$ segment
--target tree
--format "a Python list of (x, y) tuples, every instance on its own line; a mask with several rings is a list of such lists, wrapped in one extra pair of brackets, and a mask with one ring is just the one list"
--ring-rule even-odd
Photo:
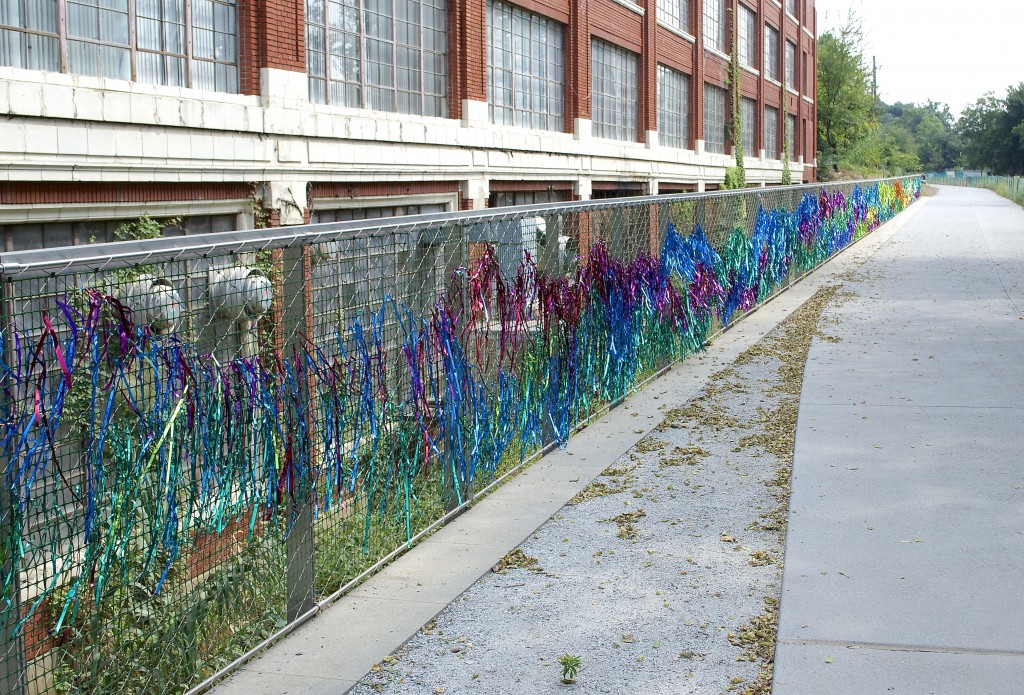
[(843, 26), (822, 34), (818, 41), (818, 129), (819, 161), (836, 172), (840, 172), (840, 161), (857, 140), (873, 130), (877, 122), (869, 72), (863, 54), (863, 33), (859, 19), (851, 12)]
[(1024, 175), (1024, 82), (1009, 89), (1005, 98), (999, 99), (992, 93), (985, 94), (972, 105), (966, 108), (957, 124), (957, 128), (962, 139), (964, 163), (970, 167), (986, 170), (998, 175)]
[(939, 171), (952, 168), (958, 164), (961, 148), (961, 141), (956, 129), (954, 120), (947, 105), (930, 101), (922, 105), (898, 103), (886, 107), (882, 117), (882, 126), (893, 126), (909, 132), (912, 138), (905, 152), (916, 154), (924, 171)]

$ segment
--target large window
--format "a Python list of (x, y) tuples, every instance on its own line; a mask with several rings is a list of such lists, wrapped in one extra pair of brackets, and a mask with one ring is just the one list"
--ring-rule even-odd
[(757, 26), (756, 15), (751, 9), (739, 4), (738, 45), (738, 56), (740, 63), (752, 68), (756, 68), (757, 52)]
[(591, 56), (591, 88), (593, 135), (599, 137), (631, 141), (636, 141), (637, 128), (638, 76), (638, 58), (634, 53), (597, 39), (592, 39)]
[[(130, 219), (96, 220), (7, 225), (0, 227), (0, 250), (18, 251), (118, 241), (115, 231), (124, 224), (134, 222), (137, 218)], [(232, 231), (238, 229), (238, 219), (236, 214), (222, 214), (218, 215), (183, 216), (175, 217), (173, 223), (168, 223), (160, 216), (155, 217), (162, 225), (161, 231), (164, 236), (194, 235), (215, 232)]]
[(764, 116), (764, 147), (767, 159), (778, 159), (780, 156), (780, 151), (778, 139), (779, 129), (779, 111), (776, 107), (766, 106)]
[(674, 28), (684, 32), (690, 32), (689, 21), (689, 0), (658, 0), (657, 5), (657, 19)]
[(662, 65), (657, 65), (657, 124), (659, 144), (666, 146), (686, 149), (689, 145), (689, 76)]
[(236, 0), (50, 0), (1, 0), (0, 5), (0, 64), (21, 68), (59, 71), (63, 68), (70, 73), (228, 92), (238, 92)]
[(778, 30), (766, 24), (764, 35), (764, 72), (765, 76), (777, 81), (779, 80), (779, 34)]
[(314, 102), (418, 115), (447, 116), (447, 16), (445, 0), (306, 0), (306, 37), (310, 100)]
[(741, 121), (742, 141), (745, 155), (756, 155), (755, 149), (756, 117), (756, 101), (745, 97), (741, 98)]
[(727, 32), (727, 20), (725, 6), (725, 0), (703, 0), (703, 30), (705, 47), (711, 48), (725, 53), (728, 49)]
[(562, 25), (505, 3), (492, 0), (488, 4), (488, 99), (492, 123), (550, 130), (564, 130), (563, 105), (564, 79)]
[(794, 159), (795, 143), (796, 118), (794, 115), (788, 114), (786, 118), (787, 155), (791, 161)]
[(795, 74), (796, 66), (796, 45), (787, 40), (785, 51), (785, 71), (786, 85), (791, 88), (796, 88), (796, 78)]
[(797, 14), (797, 0), (786, 0), (786, 9), (789, 14), (795, 17)]
[(705, 151), (716, 153), (724, 153), (726, 140), (726, 100), (727, 94), (725, 89), (709, 84), (705, 84), (704, 129)]

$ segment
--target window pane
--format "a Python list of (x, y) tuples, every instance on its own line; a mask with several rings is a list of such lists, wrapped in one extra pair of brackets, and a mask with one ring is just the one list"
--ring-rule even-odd
[(690, 85), (689, 76), (659, 64), (657, 70), (657, 91), (658, 109), (657, 124), (659, 145), (682, 148), (689, 148), (689, 93)]
[(758, 155), (755, 151), (756, 117), (756, 103), (753, 99), (745, 98), (741, 98), (741, 130), (744, 153), (748, 155)]
[(756, 67), (756, 40), (757, 36), (756, 25), (756, 16), (754, 12), (741, 4), (739, 7), (739, 23), (738, 28), (739, 50), (739, 59), (742, 64), (752, 68)]
[(488, 2), (488, 97), (492, 122), (540, 129), (563, 130), (562, 97), (564, 86), (562, 60), (562, 27), (558, 23), (495, 0)]
[(764, 120), (764, 147), (767, 158), (774, 159), (779, 158), (778, 132), (778, 109), (766, 105)]
[(765, 25), (765, 32), (764, 61), (764, 70), (766, 77), (779, 81), (779, 34), (777, 30), (771, 26)]
[(672, 27), (684, 32), (690, 32), (689, 21), (689, 0), (658, 0), (657, 7), (657, 19)]
[[(193, 25), (192, 32), (193, 51), (192, 78), (193, 87), (218, 91), (237, 92), (237, 65), (238, 61), (237, 42), (237, 19), (236, 0), (192, 0)], [(181, 0), (170, 0), (175, 3)]]
[(591, 50), (591, 70), (592, 120), (594, 136), (629, 141), (637, 141), (638, 57), (634, 53), (597, 39), (592, 39)]
[(726, 131), (726, 90), (710, 84), (705, 84), (704, 125), (704, 134), (705, 148), (706, 152), (725, 153)]
[(725, 0), (703, 0), (703, 20), (704, 42), (705, 46), (722, 52), (727, 51), (727, 29), (725, 5)]

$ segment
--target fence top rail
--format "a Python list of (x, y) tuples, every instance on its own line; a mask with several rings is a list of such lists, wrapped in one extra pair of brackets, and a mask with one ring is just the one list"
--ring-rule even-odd
[(396, 217), (301, 225), (213, 233), (191, 236), (113, 242), (0, 253), (0, 279), (9, 281), (67, 274), (103, 272), (137, 265), (190, 260), (364, 237), (484, 223), (510, 218), (519, 219), (534, 216), (573, 213), (749, 195), (826, 189), (899, 180), (908, 176), (860, 180), (811, 183), (792, 186), (753, 187), (744, 189), (535, 204), (477, 210), (455, 211)]

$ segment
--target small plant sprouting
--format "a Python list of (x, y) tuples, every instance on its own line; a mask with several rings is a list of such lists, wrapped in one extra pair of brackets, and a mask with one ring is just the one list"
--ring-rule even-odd
[(575, 683), (575, 679), (582, 662), (581, 657), (573, 655), (566, 654), (558, 658), (558, 662), (562, 668), (562, 682), (566, 684), (571, 684)]

